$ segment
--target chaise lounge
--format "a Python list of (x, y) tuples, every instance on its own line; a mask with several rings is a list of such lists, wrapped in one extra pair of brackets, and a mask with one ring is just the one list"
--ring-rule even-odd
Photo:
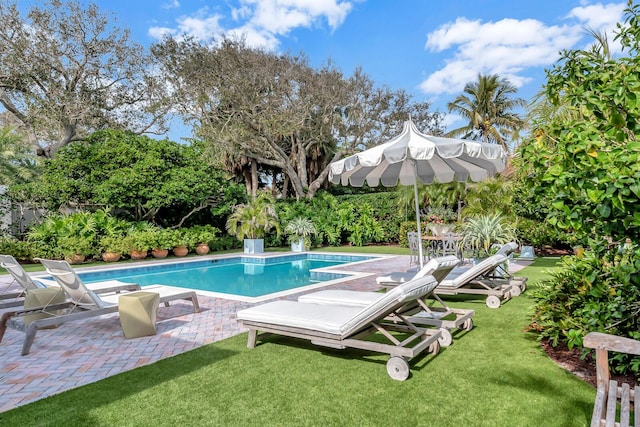
[[(418, 299), (416, 306), (403, 313), (412, 323), (440, 328), (442, 334), (439, 340), (441, 346), (450, 346), (453, 340), (451, 330), (458, 329), (469, 331), (473, 328), (473, 322), (474, 310), (450, 308), (436, 294), (432, 293), (422, 299)], [(303, 295), (298, 298), (299, 302), (320, 304), (339, 305), (358, 307), (364, 307), (381, 297), (381, 293), (348, 290), (330, 289)], [(413, 280), (426, 276), (431, 275), (440, 283), (460, 261), (456, 256), (445, 256), (443, 257), (433, 258), (414, 276)]]
[[(58, 326), (67, 322), (100, 316), (118, 311), (118, 300), (121, 295), (134, 295), (138, 292), (114, 293), (107, 295), (99, 295), (85, 285), (66, 261), (37, 259), (54, 278), (68, 298), (66, 302), (48, 304), (44, 306), (3, 313), (0, 322), (0, 343), (8, 327), (22, 331), (26, 334), (22, 350), (23, 356), (28, 354), (39, 329)], [(143, 287), (144, 292), (153, 292), (159, 294), (159, 302), (168, 306), (168, 302), (182, 299), (191, 301), (195, 313), (199, 312), (199, 306), (196, 293), (179, 288), (161, 285), (152, 285)], [(32, 321), (28, 324), (24, 321), (26, 316), (45, 314), (52, 316)]]
[[(0, 267), (4, 268), (12, 276), (14, 280), (23, 290), (10, 294), (3, 294), (3, 298), (6, 295), (11, 295), (11, 300), (6, 302), (0, 303), (0, 309), (24, 305), (24, 298), (29, 290), (52, 288), (59, 288), (57, 282), (41, 278), (33, 279), (24, 269), (12, 255), (0, 255)], [(116, 280), (103, 281), (87, 284), (87, 288), (96, 293), (101, 294), (124, 291), (131, 291), (140, 290), (140, 285), (133, 283), (127, 283)]]
[[(241, 325), (249, 329), (248, 348), (254, 348), (258, 339), (264, 335), (274, 334), (304, 339), (314, 344), (338, 349), (353, 348), (368, 350), (391, 355), (387, 363), (387, 372), (391, 378), (403, 381), (407, 379), (410, 373), (408, 361), (426, 351), (437, 354), (440, 348), (438, 340), (441, 335), (440, 331), (417, 326), (401, 314), (418, 300), (431, 293), (438, 283), (431, 275), (402, 284), (386, 293), (382, 293), (379, 298), (363, 308), (337, 305), (323, 305), (284, 300), (275, 301), (238, 311), (237, 318)], [(380, 338), (375, 341), (366, 339), (375, 334)], [(403, 333), (401, 337), (393, 332)]]
[[(520, 289), (517, 284), (511, 284), (507, 282), (487, 279), (486, 275), (493, 271), (507, 260), (506, 256), (502, 254), (496, 254), (487, 258), (481, 262), (468, 269), (457, 272), (455, 270), (444, 280), (440, 284), (435, 292), (438, 295), (457, 295), (461, 294), (482, 295), (487, 295), (486, 304), (489, 308), (496, 308), (500, 307), (502, 301), (506, 301), (511, 298), (512, 292), (520, 294)], [(519, 288), (515, 292), (514, 288)]]

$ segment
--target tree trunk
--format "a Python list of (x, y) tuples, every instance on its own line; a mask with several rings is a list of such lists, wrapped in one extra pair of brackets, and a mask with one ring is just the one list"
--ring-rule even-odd
[(251, 195), (254, 200), (257, 196), (258, 186), (258, 173), (257, 162), (255, 159), (251, 159), (251, 182), (252, 188)]

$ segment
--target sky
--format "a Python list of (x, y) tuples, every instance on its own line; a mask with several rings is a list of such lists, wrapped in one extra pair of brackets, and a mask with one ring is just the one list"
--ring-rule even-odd
[[(561, 49), (585, 49), (594, 41), (586, 30), (607, 31), (611, 43), (617, 23), (621, 22), (627, 1), (549, 0), (286, 0), (93, 0), (102, 11), (111, 15), (119, 26), (129, 28), (135, 41), (147, 46), (158, 40), (165, 34), (180, 35), (186, 33), (206, 42), (222, 34), (244, 35), (248, 44), (281, 53), (305, 54), (313, 66), (321, 66), (330, 60), (348, 76), (359, 66), (378, 84), (407, 91), (418, 101), (430, 101), (433, 110), (447, 114), (445, 122), (450, 128), (462, 125), (458, 118), (448, 114), (447, 104), (462, 92), (466, 83), (477, 80), (478, 74), (497, 74), (506, 78), (518, 88), (518, 95), (528, 101), (543, 87), (546, 71), (558, 60)], [(175, 140), (190, 136), (190, 129), (175, 124), (169, 137)], [(36, 2), (20, 0), (20, 9)]]

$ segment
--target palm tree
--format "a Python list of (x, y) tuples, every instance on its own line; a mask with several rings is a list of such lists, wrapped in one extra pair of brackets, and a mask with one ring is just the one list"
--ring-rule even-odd
[(525, 127), (525, 123), (521, 116), (512, 110), (526, 105), (525, 99), (512, 97), (518, 89), (505, 78), (501, 78), (497, 75), (485, 75), (479, 74), (477, 82), (470, 82), (465, 85), (464, 94), (460, 95), (447, 105), (449, 112), (454, 112), (466, 119), (468, 123), (462, 127), (449, 131), (445, 136), (452, 137), (460, 137), (501, 144), (509, 152), (507, 142), (517, 136), (518, 132)]
[(235, 207), (233, 212), (228, 218), (226, 224), (226, 229), (230, 234), (235, 236), (241, 241), (246, 238), (251, 239), (261, 239), (269, 231), (274, 227), (278, 235), (280, 234), (280, 225), (272, 196), (265, 192), (260, 192), (256, 198), (245, 204), (241, 204)]

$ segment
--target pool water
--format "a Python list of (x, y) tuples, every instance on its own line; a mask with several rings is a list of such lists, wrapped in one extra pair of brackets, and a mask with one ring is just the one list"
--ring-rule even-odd
[(376, 257), (332, 255), (300, 254), (279, 257), (257, 258), (241, 257), (191, 262), (169, 263), (141, 267), (93, 272), (79, 273), (80, 278), (86, 283), (109, 280), (138, 283), (142, 286), (154, 284), (161, 284), (187, 288), (197, 290), (251, 297), (256, 297), (296, 288), (319, 282), (337, 279), (350, 275), (333, 272), (312, 271), (312, 270), (372, 259)]

